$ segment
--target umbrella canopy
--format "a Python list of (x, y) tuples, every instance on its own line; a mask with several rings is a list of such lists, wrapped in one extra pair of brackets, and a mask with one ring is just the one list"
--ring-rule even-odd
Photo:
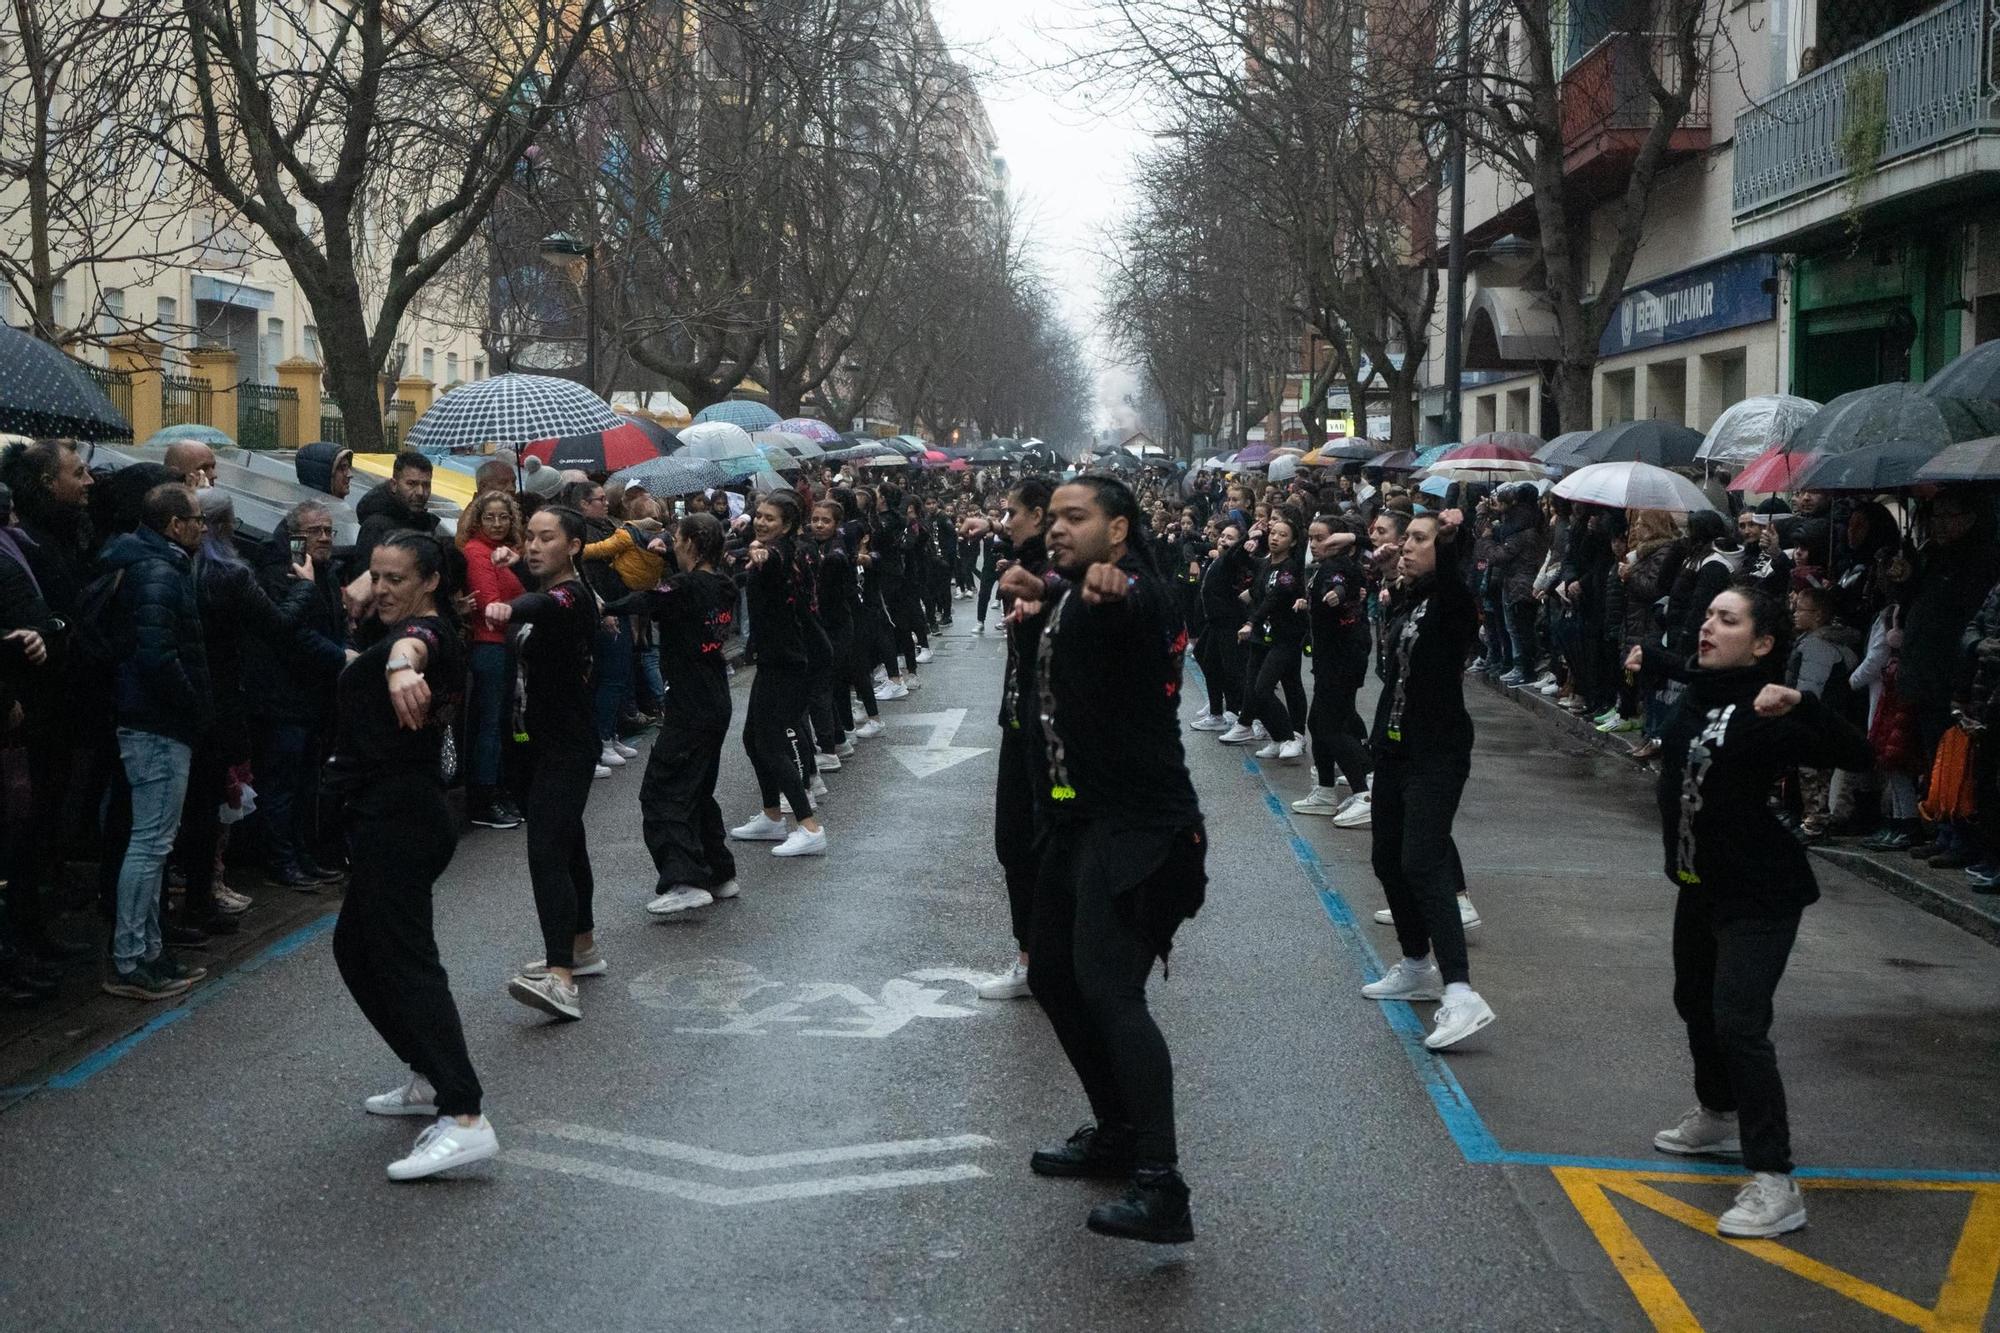
[(52, 345), (18, 330), (0, 324), (0, 432), (34, 436), (67, 436), (89, 441), (129, 437), (131, 428), (83, 366)]
[(1259, 466), (1267, 462), (1273, 452), (1269, 446), (1261, 444), (1253, 444), (1242, 450), (1230, 460), (1231, 466), (1242, 468), (1250, 468)]
[(623, 422), (600, 397), (576, 381), (546, 376), (507, 374), (466, 384), (438, 399), (408, 433), (406, 448), (430, 452), (476, 451), (488, 444), (520, 446), (535, 442), (585, 436), (619, 427)]
[(864, 441), (842, 448), (828, 451), (825, 456), (830, 459), (839, 461), (862, 460), (886, 456), (893, 457), (900, 460), (901, 456), (898, 452), (881, 443), (872, 441)]
[(1768, 494), (1793, 491), (1796, 477), (1820, 459), (1821, 455), (1788, 453), (1782, 444), (1775, 444), (1755, 459), (1729, 483), (1727, 490), (1732, 492)]
[(1465, 442), (1466, 447), (1481, 445), (1492, 445), (1519, 451), (1532, 457), (1545, 443), (1538, 435), (1519, 431), (1493, 431), (1474, 436)]
[(802, 459), (778, 445), (760, 442), (755, 442), (754, 447), (770, 468), (780, 472), (801, 470), (803, 466)]
[(878, 453), (860, 460), (860, 466), (875, 468), (904, 467), (909, 466), (913, 460), (900, 453), (892, 450), (886, 453)]
[(775, 429), (753, 433), (752, 440), (759, 445), (769, 444), (784, 450), (797, 458), (806, 459), (823, 456), (826, 451), (817, 443), (806, 437), (788, 430)]
[(1354, 438), (1343, 438), (1331, 441), (1316, 452), (1321, 461), (1342, 460), (1368, 462), (1380, 453), (1379, 446), (1373, 442)]
[(1960, 355), (1933, 374), (1924, 386), (1923, 391), (1928, 397), (2000, 401), (2000, 343), (1989, 341), (1977, 345)]
[(1384, 470), (1399, 471), (1415, 470), (1417, 454), (1413, 451), (1405, 449), (1378, 453), (1366, 461), (1365, 466)]
[(1716, 508), (1695, 483), (1675, 473), (1644, 462), (1627, 460), (1586, 465), (1555, 484), (1553, 493), (1576, 502), (1619, 508), (1692, 512)]
[(648, 493), (659, 496), (679, 496), (721, 487), (730, 480), (729, 473), (716, 461), (684, 455), (670, 457), (656, 457), (620, 473), (619, 479), (642, 486)]
[(1420, 483), (1418, 488), (1421, 493), (1442, 499), (1448, 497), (1454, 484), (1450, 479), (1443, 477), (1427, 477)]
[(1009, 461), (1013, 456), (1012, 452), (1006, 448), (990, 444), (973, 451), (969, 456), (969, 461), (976, 463), (995, 463)]
[(697, 423), (680, 432), (681, 449), (677, 452), (693, 457), (719, 459), (759, 457), (757, 448), (749, 433), (741, 427), (727, 422), (711, 421)]
[(1516, 447), (1472, 442), (1447, 450), (1427, 467), (1426, 476), (1455, 481), (1490, 481), (1528, 479), (1545, 475), (1544, 466), (1535, 462), (1527, 451)]
[(1562, 459), (1568, 457), (1575, 446), (1590, 435), (1591, 431), (1571, 431), (1559, 435), (1533, 452), (1531, 457), (1552, 467), (1563, 467)]
[(748, 432), (780, 426), (781, 419), (775, 411), (763, 404), (746, 400), (726, 400), (711, 405), (696, 413), (693, 419), (696, 424), (723, 423), (737, 426)]
[(1140, 459), (1123, 450), (1111, 450), (1101, 455), (1089, 456), (1081, 460), (1079, 466), (1084, 470), (1117, 471), (1138, 471), (1142, 466)]
[(829, 444), (840, 439), (840, 433), (829, 424), (813, 418), (795, 417), (780, 422), (778, 429), (794, 434), (821, 445)]
[(1844, 453), (1871, 444), (1899, 441), (1927, 444), (1935, 452), (1957, 442), (2000, 433), (2000, 404), (1968, 399), (1932, 397), (1914, 385), (1895, 383), (1854, 391), (1831, 400), (1793, 435), (1785, 447), (1792, 452)]
[(1416, 466), (1425, 467), (1452, 449), (1458, 447), (1457, 442), (1448, 442), (1431, 446), (1419, 451), (1416, 456)]
[(1857, 491), (1870, 492), (1900, 489), (1916, 484), (1918, 471), (1935, 456), (1936, 451), (1926, 444), (1901, 441), (1890, 441), (1839, 454), (1813, 456), (1810, 465), (1801, 469), (1794, 482), (1795, 490)]
[(1301, 465), (1300, 459), (1288, 454), (1273, 458), (1269, 463), (1268, 476), (1273, 483), (1288, 481), (1296, 475)]
[(676, 432), (667, 428), (648, 418), (619, 412), (620, 418), (645, 434), (656, 446), (659, 453), (664, 454), (672, 451), (678, 440)]
[(2000, 481), (2000, 435), (1953, 444), (1937, 454), (1919, 469), (1916, 480), (1920, 482), (1983, 482)]
[(619, 425), (607, 430), (555, 440), (542, 440), (527, 444), (521, 451), (523, 457), (536, 457), (556, 469), (573, 468), (587, 472), (623, 470), (660, 456), (662, 450), (644, 431), (631, 421), (621, 421)]
[(1772, 447), (1785, 445), (1821, 408), (1814, 400), (1780, 394), (1749, 397), (1727, 408), (1710, 427), (1694, 457), (1721, 464), (1748, 463)]
[(1703, 439), (1700, 433), (1680, 424), (1656, 419), (1620, 422), (1591, 432), (1564, 452), (1547, 460), (1551, 466), (1575, 467), (1595, 463), (1637, 461), (1660, 467), (1690, 466)]
[(163, 447), (170, 444), (188, 442), (204, 444), (214, 448), (233, 448), (235, 443), (226, 433), (214, 427), (200, 424), (183, 424), (163, 428), (148, 438), (140, 448)]
[(953, 461), (951, 456), (940, 450), (930, 449), (925, 451), (915, 459), (923, 466), (931, 469), (946, 467)]

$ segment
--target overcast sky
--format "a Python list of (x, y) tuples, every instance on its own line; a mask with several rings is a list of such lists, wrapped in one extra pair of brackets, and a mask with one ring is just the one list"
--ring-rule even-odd
[(1033, 257), (1055, 282), (1071, 325), (1088, 338), (1099, 377), (1099, 425), (1119, 424), (1123, 416), (1122, 398), (1134, 388), (1130, 373), (1112, 363), (1097, 323), (1100, 237), (1116, 219), (1135, 156), (1151, 142), (1128, 110), (1052, 91), (1049, 79), (1033, 75), (1034, 66), (1052, 61), (1056, 54), (1046, 35), (1074, 23), (1082, 6), (1041, 0), (930, 0), (943, 35), (979, 73), (981, 89), (1012, 178), (1013, 192), (1029, 235)]

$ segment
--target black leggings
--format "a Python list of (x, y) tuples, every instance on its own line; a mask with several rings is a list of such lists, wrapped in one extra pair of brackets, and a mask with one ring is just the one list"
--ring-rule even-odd
[[(1295, 726), (1305, 723), (1308, 709), (1301, 673), (1302, 644), (1279, 640), (1266, 646), (1260, 657), (1250, 691), (1251, 708), (1255, 720), (1262, 722), (1273, 739), (1282, 742), (1294, 739)], [(1284, 695), (1284, 703), (1277, 698), (1281, 687)]]
[(1030, 947), (1037, 868), (1034, 820), (1034, 766), (1029, 743), (1019, 730), (1003, 728), (999, 753), (995, 800), (994, 835), (996, 855), (1004, 874), (1013, 932), (1019, 949), (1026, 953)]
[(911, 618), (900, 592), (886, 602), (886, 610), (881, 614), (878, 648), (881, 664), (890, 676), (899, 676), (905, 673), (898, 666), (899, 658), (910, 672), (916, 669), (917, 644)]
[(572, 968), (574, 937), (592, 931), (594, 883), (583, 816), (594, 780), (594, 760), (589, 757), (533, 757), (524, 810), (527, 826), (527, 860), (538, 920), (544, 941), (546, 962), (550, 967)]
[(795, 815), (801, 820), (812, 817), (813, 811), (806, 789), (807, 784), (797, 738), (804, 732), (811, 688), (805, 668), (758, 666), (748, 701), (742, 739), (759, 785), (763, 809), (777, 809), (780, 795), (788, 799)]
[(400, 1059), (434, 1086), (441, 1115), (478, 1115), (483, 1094), (467, 1050), (460, 1019), (438, 951), (433, 924), (432, 887), (451, 862), (457, 829), (436, 779), (408, 773), (378, 781), (362, 800), (363, 808), (349, 807), (347, 827), (351, 875), (334, 933), (333, 950), (337, 968), (362, 1013)]
[(809, 669), (810, 689), (810, 716), (815, 743), (820, 751), (833, 754), (853, 724), (851, 709), (847, 700), (849, 644), (829, 636), (833, 654), (825, 664), (815, 664)]
[(1365, 677), (1365, 657), (1358, 671), (1339, 663), (1316, 668), (1307, 726), (1319, 784), (1331, 788), (1336, 771), (1345, 776), (1353, 793), (1366, 791), (1370, 764), (1366, 743), (1367, 730), (1357, 710), (1356, 699)]
[(736, 865), (726, 840), (724, 823), (715, 795), (723, 747), (727, 739), (728, 717), (693, 724), (675, 715), (670, 705), (649, 755), (639, 794), (643, 837), (658, 874), (658, 891), (663, 893), (680, 886), (711, 888), (736, 877)]
[(985, 621), (990, 600), (999, 576), (998, 568), (988, 568), (981, 571), (978, 583), (976, 609), (978, 622), (983, 625)]
[(1415, 960), (1429, 956), (1434, 948), (1445, 983), (1470, 983), (1465, 938), (1455, 896), (1465, 888), (1462, 864), (1450, 831), (1469, 771), (1469, 755), (1410, 756), (1381, 755), (1374, 770), (1371, 823), (1373, 869), (1382, 883), (1404, 956)]
[(1235, 636), (1237, 627), (1211, 620), (1205, 627), (1196, 647), (1196, 663), (1202, 671), (1208, 692), (1210, 715), (1221, 716), (1224, 712), (1243, 714), (1243, 648)]
[(1793, 1169), (1785, 1093), (1770, 1035), (1774, 996), (1796, 938), (1800, 912), (1767, 918), (1724, 915), (1716, 911), (1717, 890), (1687, 885), (1680, 889), (1673, 926), (1674, 1003), (1686, 1027), (1695, 1071), (1695, 1089), (1701, 1105), (1713, 1111), (1738, 1113), (1745, 1168), (1752, 1172), (1788, 1173)]

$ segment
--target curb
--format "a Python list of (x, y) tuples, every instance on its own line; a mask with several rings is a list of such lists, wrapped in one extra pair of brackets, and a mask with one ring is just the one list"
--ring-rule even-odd
[[(1810, 844), (1807, 849), (1814, 855), (1987, 942), (2000, 947), (2000, 897), (1988, 898), (1934, 883), (1928, 877), (1853, 846)], [(1612, 737), (1599, 734), (1589, 722), (1547, 701), (1538, 693), (1505, 687), (1481, 671), (1469, 678), (1526, 712), (1542, 728), (1605, 754), (1625, 759), (1637, 773), (1657, 774), (1657, 767), (1632, 758), (1628, 747)]]

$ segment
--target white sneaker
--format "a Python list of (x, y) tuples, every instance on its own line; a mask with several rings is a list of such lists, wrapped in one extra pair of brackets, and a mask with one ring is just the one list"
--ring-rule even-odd
[(573, 1021), (581, 1019), (580, 992), (574, 984), (566, 984), (553, 974), (545, 972), (541, 977), (517, 976), (508, 983), (508, 994), (521, 1003), (559, 1018)]
[(1255, 739), (1255, 734), (1251, 729), (1239, 723), (1233, 723), (1230, 728), (1217, 737), (1219, 743), (1227, 745), (1236, 745), (1249, 743)]
[(1430, 1001), (1440, 999), (1444, 982), (1434, 960), (1427, 959), (1416, 965), (1407, 959), (1399, 959), (1379, 980), (1364, 985), (1361, 992), (1364, 997), (1377, 1000)]
[(780, 819), (775, 820), (767, 817), (760, 811), (746, 823), (730, 830), (730, 838), (741, 841), (756, 841), (779, 842), (786, 838), (788, 831), (784, 822)]
[(615, 749), (612, 743), (606, 742), (603, 747), (598, 762), (600, 766), (614, 768), (624, 767), (627, 762), (626, 757)]
[(873, 669), (871, 676), (872, 682), (877, 685), (885, 684), (888, 680), (887, 669), (879, 665)]
[(1713, 1112), (1699, 1105), (1683, 1113), (1675, 1126), (1661, 1131), (1654, 1136), (1653, 1145), (1660, 1151), (1680, 1155), (1738, 1156), (1742, 1153), (1737, 1114)]
[(625, 744), (622, 740), (615, 739), (610, 742), (610, 748), (625, 759), (629, 760), (638, 757), (639, 751), (634, 747)]
[(1769, 1238), (1802, 1229), (1808, 1219), (1799, 1186), (1789, 1174), (1758, 1172), (1740, 1191), (1733, 1206), (1720, 1216), (1717, 1228), (1719, 1235), (1741, 1238)]
[(710, 905), (715, 901), (715, 895), (708, 890), (686, 885), (679, 885), (649, 901), (645, 910), (651, 915), (665, 917)]
[(1190, 729), (1195, 731), (1220, 733), (1228, 730), (1231, 724), (1223, 718), (1204, 713), (1199, 715), (1190, 723)]
[(1303, 756), (1305, 747), (1303, 740), (1296, 736), (1292, 739), (1281, 744), (1278, 757), (1282, 761), (1295, 761)]
[(1481, 917), (1468, 896), (1458, 896), (1459, 915), (1462, 928), (1468, 930), (1478, 927), (1481, 923)]
[(777, 857), (823, 856), (827, 848), (827, 836), (824, 830), (813, 832), (801, 826), (793, 831), (782, 843), (772, 849), (772, 854)]
[(493, 1158), (499, 1151), (497, 1137), (489, 1121), (483, 1115), (473, 1127), (460, 1126), (454, 1118), (446, 1116), (438, 1119), (421, 1133), (407, 1156), (390, 1164), (387, 1169), (388, 1178), (397, 1181), (408, 1181), (427, 1177), (443, 1171)]
[(975, 988), (978, 998), (995, 1001), (1022, 998), (1029, 995), (1027, 966), (1016, 959), (1005, 972), (998, 974), (979, 984)]
[(1314, 785), (1306, 796), (1292, 803), (1291, 808), (1295, 813), (1310, 815), (1335, 815), (1341, 807), (1341, 803), (1336, 793), (1330, 788)]
[(909, 694), (908, 687), (894, 682), (889, 682), (875, 687), (874, 696), (878, 702), (886, 702), (906, 699)]
[(913, 671), (906, 674), (904, 684), (906, 689), (913, 692), (922, 688), (922, 682), (914, 671)]
[(851, 738), (841, 740), (834, 753), (836, 758), (843, 760), (853, 756), (856, 752), (856, 746)]
[(1260, 759), (1275, 759), (1281, 754), (1282, 746), (1273, 739), (1265, 744), (1255, 752), (1254, 757)]
[(1348, 797), (1334, 815), (1334, 823), (1336, 827), (1347, 829), (1369, 828), (1372, 823), (1372, 792), (1365, 791)]
[(830, 752), (822, 752), (816, 755), (815, 762), (817, 770), (821, 772), (838, 771), (843, 767), (842, 760), (838, 754)]
[(726, 881), (710, 890), (714, 898), (719, 901), (734, 898), (740, 894), (740, 883), (733, 878)]
[(600, 763), (594, 766), (594, 777), (597, 779), (605, 779), (610, 777), (612, 771), (610, 767)]
[(819, 777), (816, 773), (813, 777), (808, 788), (808, 796), (815, 800), (821, 800), (829, 796), (829, 789), (823, 778)]
[(1491, 1024), (1495, 1018), (1493, 1010), (1475, 991), (1453, 999), (1449, 999), (1436, 1011), (1433, 1031), (1425, 1038), (1426, 1048), (1440, 1051), (1452, 1046)]
[(1252, 723), (1252, 732), (1255, 738), (1260, 741), (1265, 741), (1270, 739), (1269, 734), (1264, 725), (1260, 720)]
[(881, 736), (885, 729), (880, 720), (871, 718), (863, 722), (853, 734), (857, 737), (863, 739), (872, 739)]
[(422, 1076), (413, 1073), (406, 1084), (392, 1091), (368, 1097), (363, 1104), (367, 1113), (382, 1116), (434, 1116), (438, 1115), (435, 1090)]
[(934, 659), (934, 654), (931, 648), (924, 647), (919, 649), (916, 655), (915, 660), (919, 665), (931, 663)]
[[(571, 972), (573, 977), (599, 976), (608, 973), (608, 963), (597, 948), (574, 954)], [(548, 975), (546, 960), (536, 960), (523, 966), (520, 970), (521, 977), (538, 978)]]

